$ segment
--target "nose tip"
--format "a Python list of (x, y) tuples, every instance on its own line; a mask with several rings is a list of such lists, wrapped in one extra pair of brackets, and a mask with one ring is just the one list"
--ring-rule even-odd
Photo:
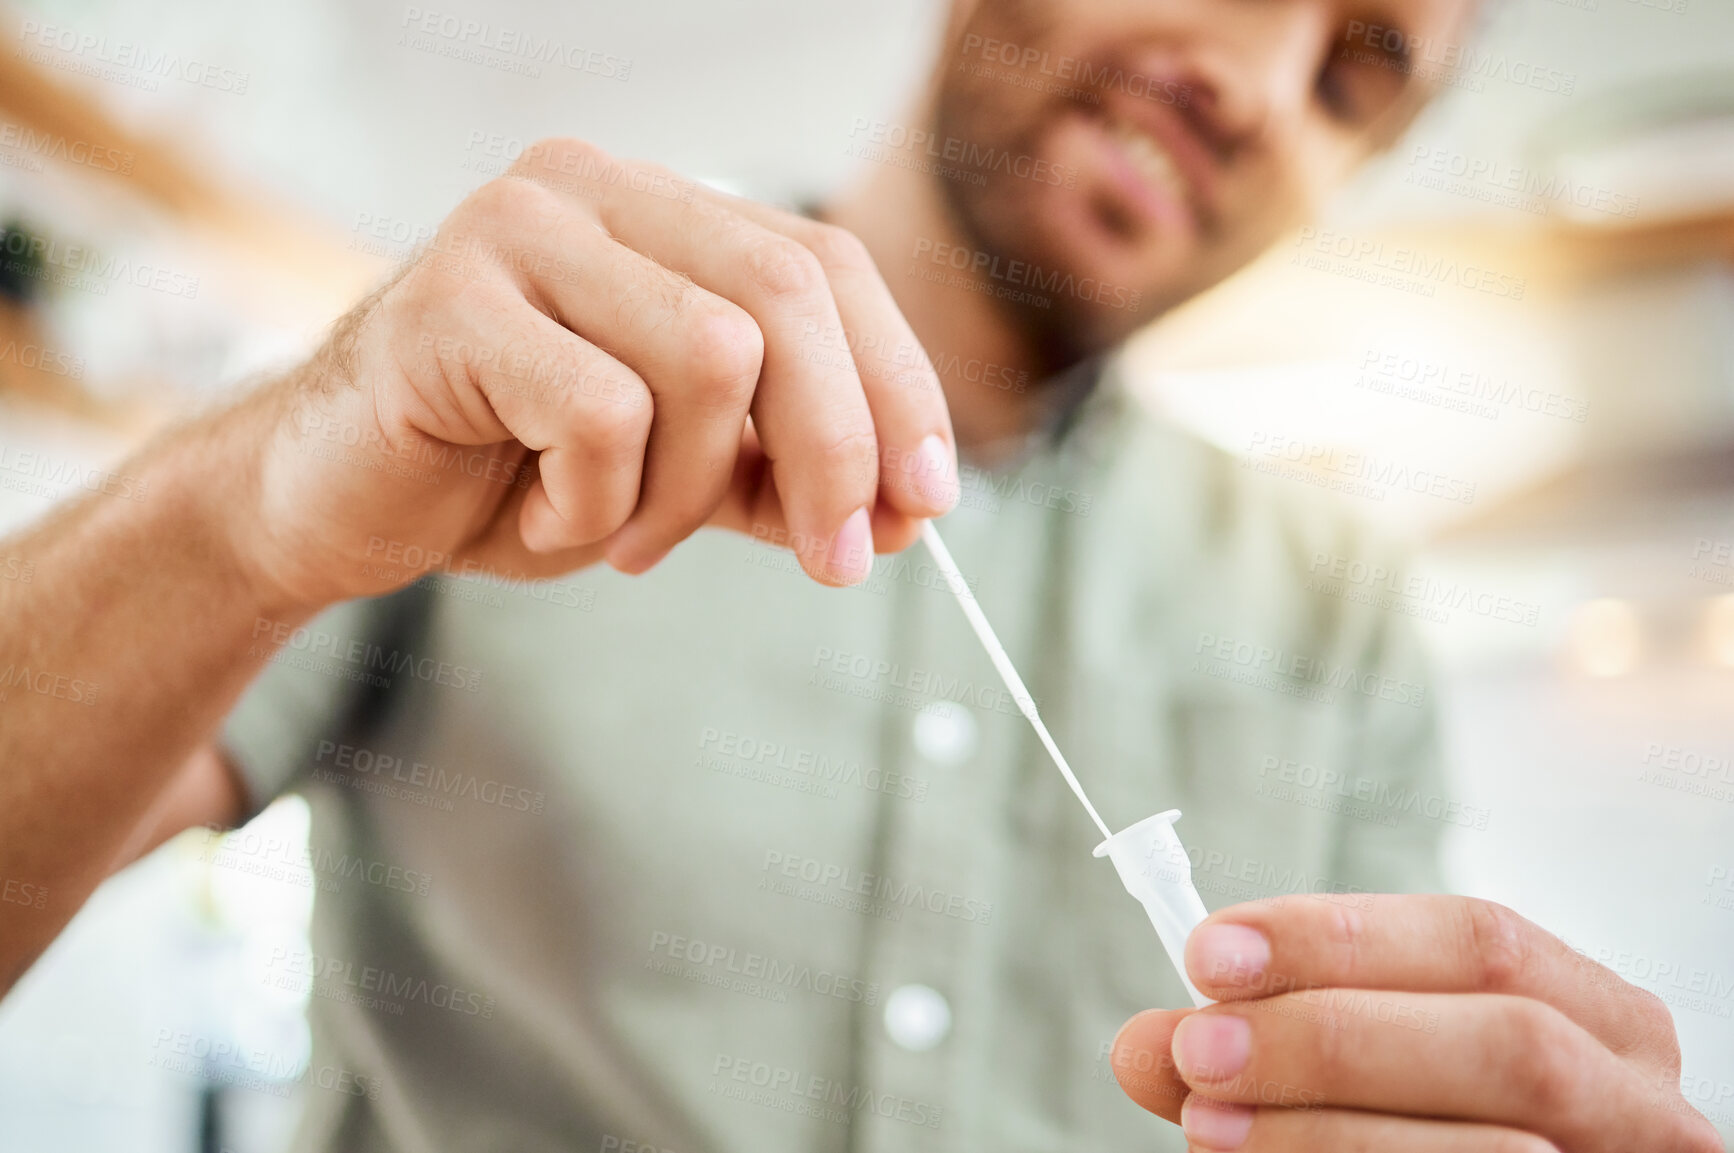
[(1270, 119), (1270, 104), (1255, 87), (1245, 83), (1221, 84), (1207, 79), (1192, 83), (1193, 99), (1188, 111), (1208, 139), (1219, 152), (1227, 152), (1263, 135)]

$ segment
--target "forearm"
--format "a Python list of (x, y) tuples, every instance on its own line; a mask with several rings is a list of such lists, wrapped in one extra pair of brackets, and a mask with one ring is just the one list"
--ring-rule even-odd
[(0, 554), (29, 565), (30, 580), (0, 581), (0, 897), (0, 991), (9, 988), (108, 874), (135, 852), (139, 829), (168, 798), (177, 774), (265, 661), (270, 647), (254, 640), (258, 620), (298, 623), (312, 613), (280, 601), (249, 570), (238, 543), (257, 480), (248, 426), (260, 416), (243, 408), (177, 431), (147, 449), (123, 470), (144, 482), (135, 499), (94, 493), (57, 511), (40, 526), (0, 542)]

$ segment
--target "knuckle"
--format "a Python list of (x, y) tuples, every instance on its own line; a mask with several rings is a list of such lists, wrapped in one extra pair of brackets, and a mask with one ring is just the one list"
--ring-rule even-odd
[(1332, 902), (1328, 907), (1329, 912), (1325, 919), (1326, 941), (1333, 954), (1332, 971), (1336, 983), (1348, 986), (1355, 986), (1365, 942), (1366, 922), (1361, 909), (1349, 904)]
[(757, 325), (745, 311), (725, 302), (719, 307), (704, 307), (692, 320), (688, 336), (686, 371), (698, 386), (700, 402), (726, 410), (738, 408), (753, 395), (762, 366), (764, 354), (764, 338)]
[(466, 203), (467, 215), (478, 217), (482, 224), (509, 221), (533, 220), (540, 219), (559, 210), (559, 198), (555, 193), (533, 181), (515, 176), (506, 176), (489, 181), (473, 192)]
[(871, 424), (849, 421), (846, 426), (835, 430), (818, 444), (818, 458), (826, 462), (843, 482), (851, 486), (849, 492), (852, 500), (857, 489), (868, 495), (875, 490), (878, 482), (877, 439)]
[(684, 177), (673, 169), (653, 161), (631, 159), (623, 162), (628, 175), (628, 189), (654, 199), (679, 198), (678, 190), (692, 186), (694, 182)]
[(1582, 1067), (1581, 1038), (1563, 1015), (1543, 1003), (1514, 997), (1502, 1016), (1504, 1037), (1499, 1038), (1498, 1050), (1502, 1055), (1504, 1082), (1532, 1115), (1542, 1119), (1571, 1116), (1580, 1104), (1578, 1090)]
[[(580, 438), (595, 453), (611, 460), (640, 456), (651, 425), (650, 405), (627, 403), (615, 400), (603, 400), (597, 403), (586, 404), (575, 418)], [(620, 389), (622, 395), (632, 395), (632, 389)], [(637, 385), (637, 390), (642, 391), (642, 385)]]
[(1653, 1046), (1668, 1073), (1677, 1076), (1681, 1069), (1683, 1057), (1672, 1012), (1659, 996), (1648, 990), (1632, 986), (1635, 1013), (1641, 1038)]
[(608, 159), (606, 153), (594, 144), (577, 138), (556, 136), (539, 139), (527, 147), (507, 171), (527, 175), (540, 170), (559, 170), (572, 167), (574, 162), (586, 159), (600, 161)]
[(818, 259), (809, 249), (794, 241), (781, 237), (762, 241), (749, 252), (746, 262), (746, 272), (752, 282), (769, 298), (780, 299), (809, 297), (825, 290), (826, 277)]
[(1518, 988), (1531, 963), (1528, 923), (1512, 910), (1495, 902), (1470, 898), (1464, 906), (1470, 945), (1473, 951), (1473, 967), (1478, 989), (1487, 992), (1502, 992)]
[(805, 244), (824, 267), (852, 271), (866, 271), (875, 269), (874, 262), (864, 242), (851, 231), (835, 225), (817, 224), (805, 236)]
[(1332, 1089), (1353, 1083), (1357, 1076), (1358, 1060), (1361, 1050), (1361, 1040), (1342, 1014), (1329, 1007), (1328, 997), (1314, 996), (1306, 998), (1306, 1002), (1314, 1006), (1321, 1021), (1318, 1025), (1307, 1030), (1308, 1065), (1313, 1071), (1308, 1075), (1318, 1084)]

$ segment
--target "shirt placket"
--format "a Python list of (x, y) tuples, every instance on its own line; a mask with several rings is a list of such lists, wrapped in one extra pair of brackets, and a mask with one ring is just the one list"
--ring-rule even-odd
[[(882, 752), (890, 769), (926, 781), (925, 801), (881, 800), (875, 887), (900, 913), (872, 922), (864, 963), (880, 986), (881, 1002), (862, 1010), (854, 1066), (860, 1090), (875, 1095), (872, 1107), (856, 1110), (850, 1145), (858, 1153), (974, 1148), (980, 1143), (972, 1126), (995, 1033), (990, 1016), (1005, 1003), (992, 986), (995, 951), (1009, 947), (996, 911), (1010, 848), (1004, 835), (1003, 798), (1035, 740), (921, 545), (903, 555), (909, 563), (896, 589), (895, 661), (904, 692), (884, 705)], [(1029, 660), (1045, 578), (1044, 510), (1008, 496), (966, 490), (965, 503), (939, 526), (1014, 660)]]

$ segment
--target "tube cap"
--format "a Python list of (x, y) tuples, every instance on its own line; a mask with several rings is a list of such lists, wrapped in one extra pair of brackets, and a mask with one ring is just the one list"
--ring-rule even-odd
[(1189, 858), (1172, 825), (1181, 816), (1180, 810), (1167, 810), (1130, 826), (1095, 847), (1093, 856), (1110, 858), (1127, 891), (1142, 904), (1191, 999), (1197, 1008), (1213, 1003), (1196, 989), (1185, 972), (1184, 951), (1187, 937), (1209, 913), (1192, 884)]

